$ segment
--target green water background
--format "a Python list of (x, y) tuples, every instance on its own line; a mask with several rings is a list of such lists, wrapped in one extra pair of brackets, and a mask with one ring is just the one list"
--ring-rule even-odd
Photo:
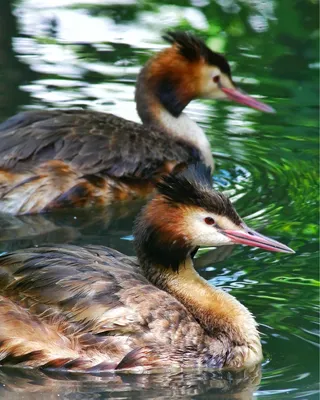
[[(186, 111), (207, 131), (216, 159), (215, 186), (229, 194), (235, 202), (238, 212), (255, 228), (287, 244), (296, 251), (295, 255), (274, 254), (244, 247), (237, 247), (221, 254), (202, 252), (198, 261), (201, 275), (214, 284), (229, 290), (252, 311), (260, 325), (265, 356), (261, 383), (251, 390), (237, 389), (238, 398), (249, 399), (252, 395), (260, 399), (318, 399), (319, 361), (318, 309), (319, 301), (318, 215), (319, 137), (318, 121), (319, 89), (319, 2), (310, 0), (276, 0), (260, 1), (238, 0), (125, 1), (21, 0), (0, 2), (0, 120), (23, 110), (33, 109), (78, 107), (108, 112), (138, 121), (133, 100), (135, 79), (139, 69), (154, 52), (165, 47), (160, 35), (168, 28), (190, 29), (204, 37), (212, 48), (226, 54), (232, 65), (234, 79), (242, 89), (263, 99), (278, 111), (275, 115), (261, 113), (235, 104), (206, 101), (193, 102)], [(69, 382), (57, 383), (54, 378), (14, 375), (9, 371), (0, 371), (1, 399), (23, 398), (16, 392), (21, 389), (25, 399), (56, 398), (58, 392), (61, 398), (216, 398), (212, 388), (216, 377), (209, 373), (190, 372), (172, 377), (164, 374), (157, 377), (123, 377), (111, 383), (106, 379), (70, 378)], [(128, 254), (133, 254), (131, 238), (132, 208), (114, 207), (111, 211), (69, 212), (48, 215), (16, 217), (0, 216), (0, 252), (46, 242), (97, 243), (112, 246)], [(233, 393), (227, 391), (224, 398), (235, 398)]]

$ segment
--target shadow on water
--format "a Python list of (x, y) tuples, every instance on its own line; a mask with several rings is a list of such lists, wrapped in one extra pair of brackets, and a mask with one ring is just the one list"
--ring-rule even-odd
[[(104, 376), (55, 374), (47, 372), (2, 368), (0, 372), (0, 398), (5, 399), (56, 399), (119, 398), (124, 399), (155, 398), (272, 399), (318, 399), (319, 355), (319, 340), (318, 175), (319, 33), (318, 2), (311, 0), (273, 0), (256, 2), (244, 0), (182, 0), (137, 2), (133, 0), (114, 1), (108, 0), (18, 0), (3, 2), (0, 8), (0, 114), (1, 121), (20, 110), (54, 108), (80, 108), (108, 112), (138, 121), (133, 99), (135, 78), (140, 68), (152, 54), (162, 48), (161, 33), (167, 29), (190, 29), (201, 34), (215, 50), (226, 53), (232, 64), (234, 79), (239, 86), (250, 94), (262, 97), (278, 111), (275, 115), (262, 114), (234, 104), (203, 101), (191, 103), (186, 112), (206, 129), (216, 158), (215, 187), (226, 192), (236, 204), (238, 212), (254, 228), (287, 244), (296, 250), (296, 255), (273, 254), (243, 247), (230, 247), (200, 251), (196, 263), (200, 274), (211, 283), (231, 292), (255, 315), (260, 325), (265, 359), (262, 368), (261, 383), (259, 371), (236, 374), (210, 371), (195, 371), (134, 375), (113, 374)], [(72, 210), (33, 216), (16, 216), (0, 215), (0, 252), (47, 243), (90, 243), (110, 246), (130, 255), (134, 255), (131, 232), (134, 217), (143, 204), (138, 202), (128, 205), (115, 205), (106, 210)]]

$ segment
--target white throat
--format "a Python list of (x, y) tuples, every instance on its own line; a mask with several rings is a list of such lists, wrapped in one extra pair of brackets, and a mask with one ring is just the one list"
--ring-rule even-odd
[(170, 134), (175, 137), (184, 139), (192, 144), (200, 150), (204, 158), (205, 163), (213, 169), (214, 168), (214, 164), (211, 151), (210, 144), (206, 135), (199, 125), (188, 117), (185, 113), (182, 113), (177, 117), (172, 116), (166, 109), (161, 107), (159, 115), (159, 121), (162, 127)]

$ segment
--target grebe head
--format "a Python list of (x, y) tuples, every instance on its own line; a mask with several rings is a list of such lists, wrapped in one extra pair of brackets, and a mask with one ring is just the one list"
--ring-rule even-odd
[(151, 88), (162, 105), (174, 116), (178, 116), (190, 101), (196, 98), (201, 98), (225, 100), (231, 100), (265, 112), (275, 112), (272, 108), (256, 100), (237, 89), (232, 79), (230, 66), (224, 56), (209, 49), (204, 41), (190, 33), (184, 32), (168, 32), (163, 38), (173, 45), (164, 50), (150, 60), (145, 69), (141, 74), (148, 82), (147, 86)]
[(143, 258), (147, 261), (177, 270), (180, 264), (200, 246), (214, 246), (229, 245), (238, 243), (261, 248), (269, 251), (289, 253), (293, 253), (293, 250), (281, 243), (262, 235), (251, 229), (243, 222), (230, 201), (225, 195), (212, 189), (212, 180), (209, 168), (202, 164), (190, 164), (186, 169), (167, 176), (158, 184), (158, 194), (143, 210), (137, 220), (135, 227), (135, 241), (138, 257)]

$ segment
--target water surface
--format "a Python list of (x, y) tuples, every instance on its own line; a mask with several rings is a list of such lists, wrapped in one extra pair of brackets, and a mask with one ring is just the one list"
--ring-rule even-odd
[[(62, 399), (113, 398), (129, 399), (154, 398), (285, 399), (318, 399), (318, 302), (318, 85), (319, 60), (318, 47), (318, 6), (315, 0), (272, 0), (255, 2), (247, 0), (174, 0), (168, 1), (52, 0), (4, 1), (0, 9), (0, 120), (23, 110), (53, 108), (81, 108), (109, 112), (138, 121), (133, 100), (135, 79), (140, 68), (153, 53), (165, 47), (160, 35), (168, 28), (190, 29), (201, 34), (213, 49), (227, 54), (232, 66), (235, 81), (247, 92), (263, 99), (278, 111), (275, 115), (265, 114), (230, 103), (194, 102), (186, 110), (208, 133), (216, 159), (215, 186), (232, 197), (240, 214), (255, 228), (287, 244), (297, 251), (295, 255), (274, 254), (244, 247), (239, 247), (200, 252), (197, 262), (200, 274), (211, 283), (227, 289), (252, 311), (260, 325), (265, 359), (261, 370), (248, 371), (234, 375), (212, 371), (190, 371), (144, 375), (69, 375), (12, 369), (0, 369), (0, 396), (4, 399)], [(13, 217), (0, 215), (0, 252), (48, 242), (93, 243), (112, 246), (127, 254), (134, 254), (131, 238), (132, 220), (141, 203), (129, 207), (116, 206), (111, 210), (68, 211), (45, 215)]]

